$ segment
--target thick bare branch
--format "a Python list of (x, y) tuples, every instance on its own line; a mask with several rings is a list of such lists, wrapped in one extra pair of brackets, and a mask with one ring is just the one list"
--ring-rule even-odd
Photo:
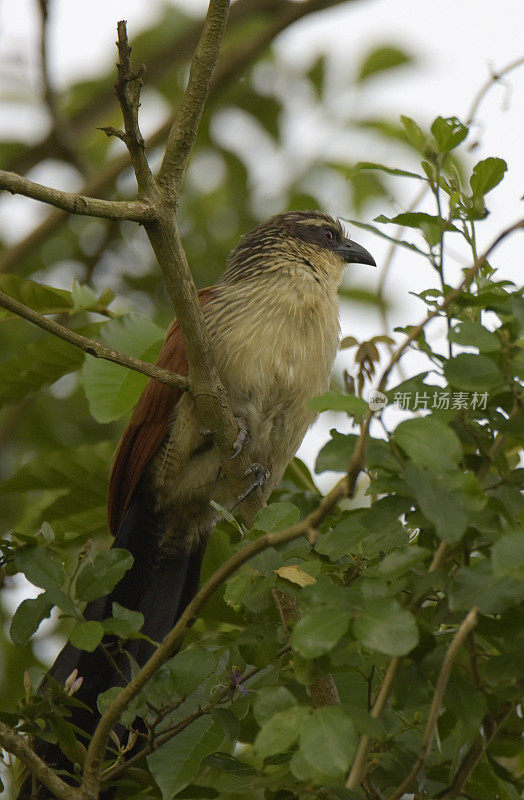
[(230, 0), (210, 0), (204, 27), (192, 60), (188, 83), (184, 97), (177, 114), (175, 122), (170, 131), (164, 156), (157, 180), (170, 196), (176, 196), (180, 190), (189, 158), (196, 136), (203, 110), (208, 96), (214, 69), (218, 59), (227, 21)]
[(98, 217), (114, 220), (127, 220), (142, 223), (152, 217), (153, 211), (146, 205), (138, 201), (111, 201), (90, 197), (80, 194), (67, 192), (42, 185), (11, 172), (0, 170), (0, 188), (8, 191), (12, 194), (19, 194), (54, 206), (66, 212), (78, 215)]
[(65, 783), (40, 757), (35, 754), (23, 737), (10, 727), (0, 721), (0, 743), (5, 750), (18, 758), (45, 787), (59, 800), (84, 800), (82, 791)]
[(187, 378), (137, 358), (121, 353), (102, 343), (84, 336), (42, 315), (0, 291), (0, 306), (74, 346), (95, 357), (115, 363), (143, 374), (160, 382), (177, 389), (188, 390), (189, 382)]

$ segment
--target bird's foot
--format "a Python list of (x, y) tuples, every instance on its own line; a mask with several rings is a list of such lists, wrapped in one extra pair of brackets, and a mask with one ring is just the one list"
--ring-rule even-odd
[(255, 462), (248, 468), (244, 474), (244, 479), (251, 478), (251, 481), (248, 487), (240, 494), (235, 503), (232, 510), (233, 510), (240, 504), (255, 490), (263, 486), (270, 476), (270, 471), (264, 466)]
[(244, 447), (248, 444), (251, 439), (251, 435), (245, 419), (241, 417), (235, 417), (236, 421), (239, 427), (239, 431), (234, 443), (233, 444), (233, 453), (230, 457), (230, 461), (237, 457)]

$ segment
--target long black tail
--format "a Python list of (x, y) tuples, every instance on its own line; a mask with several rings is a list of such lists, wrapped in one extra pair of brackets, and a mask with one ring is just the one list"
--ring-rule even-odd
[[(134, 557), (134, 563), (111, 593), (88, 604), (84, 613), (85, 619), (100, 620), (112, 616), (112, 605), (115, 601), (128, 609), (141, 612), (145, 618), (142, 632), (154, 641), (160, 642), (174, 625), (198, 590), (201, 564), (205, 545), (169, 558), (160, 552), (161, 521), (150, 509), (143, 495), (137, 491), (123, 520), (112, 547), (128, 549)], [(113, 686), (121, 686), (130, 678), (131, 662), (127, 654), (142, 667), (154, 650), (154, 645), (144, 639), (131, 639), (124, 646), (125, 653), (115, 650), (115, 637), (107, 637), (94, 652), (80, 651), (68, 642), (58, 656), (48, 674), (62, 686), (75, 669), (84, 682), (74, 696), (89, 708), (74, 708), (71, 722), (87, 734), (86, 739), (94, 731), (100, 715), (97, 709), (97, 695)], [(58, 746), (39, 740), (35, 745), (35, 751), (51, 766), (57, 769), (71, 771), (74, 766)], [(30, 778), (24, 780), (18, 800), (26, 800), (34, 795), (32, 782)], [(41, 689), (45, 691), (48, 680), (44, 679)], [(108, 652), (114, 654), (109, 659)]]

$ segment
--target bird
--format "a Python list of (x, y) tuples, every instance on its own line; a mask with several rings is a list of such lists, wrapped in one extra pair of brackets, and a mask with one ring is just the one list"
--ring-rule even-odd
[[(317, 415), (306, 405), (309, 398), (326, 392), (340, 339), (338, 291), (345, 265), (355, 263), (377, 266), (369, 251), (348, 237), (339, 221), (320, 211), (292, 211), (274, 215), (243, 236), (228, 258), (223, 275), (214, 286), (199, 291), (199, 299), (218, 372), (241, 430), (233, 452), (244, 446), (252, 464), (258, 465), (257, 481), (266, 502)], [(143, 633), (149, 638), (132, 639), (108, 661), (107, 653), (79, 651), (68, 642), (48, 674), (63, 686), (73, 673), (84, 679), (75, 696), (86, 706), (75, 710), (73, 721), (89, 735), (98, 720), (96, 700), (99, 693), (129, 678), (131, 658), (141, 667), (150, 656), (156, 643), (165, 638), (197, 591), (205, 547), (219, 516), (215, 504), (233, 510), (239, 500), (229, 485), (210, 431), (203, 430), (192, 394), (149, 379), (116, 449), (109, 485), (108, 520), (115, 547), (130, 551), (134, 563), (110, 594), (89, 603), (83, 615), (89, 620), (111, 617), (113, 602), (144, 615)], [(189, 373), (181, 330), (176, 320), (169, 326), (157, 364), (182, 375)], [(71, 769), (71, 765), (57, 749), (47, 753), (56, 766)], [(115, 644), (108, 639), (106, 649)]]

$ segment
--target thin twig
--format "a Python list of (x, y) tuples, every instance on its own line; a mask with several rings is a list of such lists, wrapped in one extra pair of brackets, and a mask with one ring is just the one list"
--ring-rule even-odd
[[(91, 740), (86, 756), (84, 778), (84, 784), (89, 796), (95, 797), (99, 787), (99, 771), (110, 731), (128, 705), (170, 656), (175, 649), (181, 645), (189, 628), (210, 596), (222, 583), (255, 555), (270, 547), (274, 547), (315, 531), (326, 516), (342, 498), (350, 496), (354, 490), (364, 463), (372, 413), (371, 409), (366, 416), (346, 474), (319, 503), (318, 507), (302, 521), (282, 531), (266, 534), (246, 545), (232, 556), (209, 578), (186, 608), (179, 620), (154, 653), (133, 679), (110, 704), (101, 718)], [(448, 297), (415, 328), (416, 334), (411, 333), (394, 353), (381, 378), (380, 386), (384, 386), (393, 366), (408, 348), (410, 343), (440, 311), (456, 299), (464, 288), (468, 286), (489, 255), (499, 243), (514, 231), (524, 228), (524, 219), (501, 232), (485, 252), (466, 273), (463, 281)], [(442, 557), (446, 548), (439, 548)], [(433, 564), (438, 565), (435, 558)]]
[(189, 382), (186, 377), (128, 355), (117, 351), (107, 345), (84, 336), (42, 315), (0, 291), (0, 306), (46, 331), (91, 355), (120, 365), (145, 375), (169, 386), (185, 391), (189, 390)]
[(472, 745), (462, 760), (456, 772), (452, 783), (448, 789), (444, 791), (442, 796), (447, 800), (451, 800), (461, 795), (463, 789), (476, 766), (494, 738), (498, 733), (500, 729), (515, 708), (516, 703), (506, 703), (503, 707), (493, 712), (489, 712), (484, 718), (481, 725), (482, 733), (479, 733)]
[[(117, 763), (105, 769), (101, 774), (101, 780), (114, 780), (124, 773), (136, 763), (152, 752), (156, 750), (181, 732), (197, 719), (209, 713), (212, 709), (231, 696), (238, 686), (244, 684), (268, 665), (253, 667), (245, 672), (241, 677), (219, 691), (213, 699), (182, 720), (178, 722), (171, 728), (165, 730), (155, 737), (154, 742), (150, 742), (140, 751), (123, 763)], [(291, 649), (291, 644), (285, 644), (276, 655), (278, 659)]]
[(119, 21), (117, 25), (118, 38), (117, 43), (119, 58), (117, 65), (117, 79), (115, 83), (115, 90), (121, 107), (124, 123), (125, 132), (121, 137), (126, 144), (133, 166), (137, 181), (139, 198), (146, 196), (154, 190), (155, 184), (146, 155), (146, 145), (139, 126), (138, 116), (142, 83), (142, 77), (146, 68), (142, 65), (136, 70), (132, 69), (130, 60), (131, 50), (127, 37), (126, 21)]
[(141, 223), (152, 218), (153, 212), (149, 206), (139, 201), (111, 201), (63, 191), (37, 183), (11, 172), (0, 170), (0, 189), (4, 189), (12, 194), (18, 194), (53, 206), (65, 212), (85, 216), (99, 217), (114, 220), (127, 220)]
[[(153, 84), (161, 80), (178, 65), (190, 58), (198, 42), (202, 26), (201, 20), (192, 21), (187, 25), (177, 26), (172, 36), (161, 40), (156, 39), (154, 45), (147, 53), (147, 71), (148, 81)], [(310, 2), (298, 4), (292, 0), (236, 0), (231, 9), (228, 24), (228, 35), (247, 22), (268, 20), (272, 22), (296, 7), (309, 6)], [(67, 120), (74, 136), (82, 139), (105, 114), (112, 114), (115, 99), (113, 87), (105, 84), (100, 86), (95, 96), (83, 105), (76, 105), (68, 110)], [(6, 168), (24, 175), (36, 165), (54, 153), (55, 142), (52, 130), (44, 139), (15, 152), (7, 160)], [(350, 0), (325, 0), (302, 11), (301, 15), (348, 2)], [(173, 96), (177, 88), (175, 80), (172, 84)]]
[(21, 761), (31, 772), (58, 800), (85, 800), (82, 791), (66, 783), (37, 755), (33, 751), (24, 738), (13, 729), (0, 721), (0, 742), (3, 748)]
[[(365, 777), (367, 770), (367, 759), (371, 741), (368, 735), (364, 734), (361, 738), (346, 784), (346, 788), (356, 790)], [(370, 715), (377, 719), (381, 716), (401, 665), (402, 657), (394, 656), (388, 666)], [(436, 571), (441, 564), (447, 551), (447, 542), (441, 542), (435, 553), (428, 569), (429, 574)]]
[[(279, 33), (308, 14), (325, 9), (338, 4), (342, 0), (310, 0), (300, 3), (282, 1), (282, 11), (276, 15), (259, 35), (246, 44), (241, 44), (220, 62), (211, 85), (210, 100), (215, 102), (220, 92), (237, 76), (251, 64)], [(55, 210), (50, 214), (23, 239), (1, 253), (0, 258), (0, 272), (8, 272), (14, 269), (26, 256), (50, 237), (67, 219), (67, 212), (60, 210)], [(105, 164), (101, 169), (88, 179), (81, 189), (81, 195), (88, 196), (99, 194), (111, 187), (122, 172), (129, 167), (129, 154), (124, 152)], [(150, 149), (163, 143), (176, 118), (176, 113), (169, 116), (165, 122), (148, 138), (146, 146)]]
[(473, 100), (466, 120), (465, 124), (468, 128), (474, 121), (481, 103), (488, 92), (495, 83), (499, 82), (510, 72), (524, 64), (524, 55), (507, 64), (503, 69), (492, 72), (489, 78), (479, 89)]
[(52, 130), (50, 134), (67, 160), (84, 175), (86, 171), (86, 166), (75, 145), (75, 141), (69, 120), (62, 112), (59, 101), (50, 77), (48, 60), (49, 0), (39, 0), (39, 4), (41, 16), (41, 26), (40, 45), (41, 67), (44, 99), (52, 121)]
[(400, 800), (410, 787), (412, 783), (416, 778), (428, 757), (439, 715), (446, 687), (450, 676), (453, 663), (462, 644), (476, 625), (478, 620), (478, 607), (473, 607), (459, 627), (447, 651), (441, 667), (435, 688), (420, 752), (410, 773), (395, 791), (389, 796), (387, 800)]
[(83, 786), (89, 797), (96, 797), (99, 785), (99, 772), (110, 731), (128, 705), (172, 654), (182, 643), (189, 629), (207, 600), (222, 583), (255, 555), (270, 547), (274, 547), (305, 535), (311, 529), (317, 529), (322, 520), (343, 497), (347, 496), (351, 487), (345, 475), (322, 500), (317, 508), (302, 521), (282, 531), (266, 534), (250, 542), (221, 565), (218, 569), (204, 584), (186, 608), (175, 626), (165, 638), (154, 653), (133, 679), (110, 704), (101, 718), (93, 735), (86, 754)]

